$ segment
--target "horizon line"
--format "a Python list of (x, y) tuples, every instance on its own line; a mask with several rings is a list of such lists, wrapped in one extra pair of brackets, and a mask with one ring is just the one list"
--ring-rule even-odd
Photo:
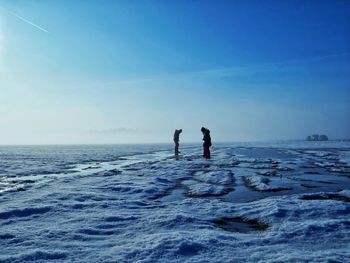
[[(39, 143), (35, 144), (31, 143), (13, 144), (0, 144), (0, 147), (5, 146), (77, 146), (90, 145), (92, 146), (97, 145), (95, 146), (102, 145), (154, 145), (159, 144), (168, 145), (173, 145), (173, 142), (136, 142), (116, 143), (110, 142), (112, 143)], [(215, 141), (214, 144), (235, 143), (252, 143), (257, 142), (255, 143), (282, 142), (309, 142), (313, 143), (314, 142), (330, 142), (339, 141), (337, 142), (346, 141), (350, 141), (350, 138), (346, 139), (346, 138), (342, 139), (330, 139), (327, 141), (307, 141), (304, 139), (284, 139), (262, 140), (248, 140), (226, 141)], [(180, 145), (193, 144), (197, 144), (202, 145), (202, 141), (197, 141), (193, 142), (184, 142), (180, 143)]]

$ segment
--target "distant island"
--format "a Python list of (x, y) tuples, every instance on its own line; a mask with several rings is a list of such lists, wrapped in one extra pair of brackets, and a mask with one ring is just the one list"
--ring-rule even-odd
[(327, 135), (322, 135), (314, 134), (310, 136), (308, 136), (306, 137), (306, 141), (327, 141), (329, 140)]

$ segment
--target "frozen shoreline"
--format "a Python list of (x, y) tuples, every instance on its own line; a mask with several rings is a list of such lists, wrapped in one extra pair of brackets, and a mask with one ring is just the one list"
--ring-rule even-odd
[[(10, 185), (0, 186), (9, 188), (0, 193), (0, 262), (52, 261), (59, 262), (240, 262), (345, 262), (350, 260), (350, 183), (349, 148), (306, 148), (289, 147), (269, 148), (219, 146), (214, 149), (212, 160), (201, 159), (199, 147), (187, 146), (181, 159), (175, 161), (170, 150), (152, 151), (116, 157), (104, 157), (99, 161), (70, 163), (61, 161), (62, 169), (52, 169), (53, 173), (44, 165), (48, 173), (38, 174), (28, 165), (24, 164), (21, 172), (14, 166), (8, 153), (7, 171), (1, 173), (1, 183)], [(33, 156), (33, 165), (46, 161), (50, 163), (49, 155), (45, 160)]]

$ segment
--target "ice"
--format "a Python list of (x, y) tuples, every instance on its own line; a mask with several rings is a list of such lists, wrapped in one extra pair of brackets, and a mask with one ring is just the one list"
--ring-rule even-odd
[(343, 162), (347, 165), (350, 166), (350, 152), (342, 152), (340, 155), (339, 161)]
[(193, 184), (188, 186), (189, 190), (188, 191), (188, 195), (191, 196), (197, 197), (215, 195), (222, 195), (228, 192), (229, 190), (224, 186), (215, 185), (203, 183), (196, 183), (198, 184)]
[(233, 180), (233, 176), (231, 171), (210, 171), (206, 172), (200, 171), (201, 172), (197, 172), (194, 177), (198, 180), (204, 182), (214, 184), (218, 184), (225, 185), (232, 184)]
[[(350, 178), (346, 175), (347, 163), (343, 160), (350, 150), (350, 145), (330, 143), (312, 144), (299, 142), (285, 143), (275, 143), (266, 144), (225, 144), (213, 146), (212, 159), (208, 160), (201, 158), (201, 145), (184, 145), (180, 157), (174, 158), (172, 145), (133, 146), (128, 150), (122, 147), (119, 152), (111, 146), (76, 146), (40, 148), (0, 148), (1, 163), (0, 188), (0, 262), (350, 262)], [(330, 170), (335, 168), (342, 169), (342, 173)]]
[(291, 190), (291, 188), (290, 187), (286, 187), (284, 182), (280, 180), (272, 180), (264, 176), (251, 176), (247, 177), (244, 177), (244, 180), (248, 187), (250, 187), (255, 190), (258, 191), (267, 191), (265, 192), (273, 191), (277, 192), (278, 191)]
[(246, 178), (248, 184), (255, 188), (256, 189), (260, 191), (268, 190), (271, 189), (268, 185), (268, 184), (270, 181), (268, 178), (264, 177), (257, 176), (254, 176)]
[(343, 190), (338, 193), (348, 198), (350, 198), (350, 189), (346, 189), (348, 190)]

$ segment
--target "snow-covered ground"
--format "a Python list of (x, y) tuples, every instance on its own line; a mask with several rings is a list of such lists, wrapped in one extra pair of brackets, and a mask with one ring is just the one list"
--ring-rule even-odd
[(0, 147), (0, 262), (177, 262), (350, 262), (350, 142), (276, 142), (275, 143), (217, 144), (213, 149), (211, 161), (201, 158), (201, 147), (196, 145), (182, 145), (180, 158), (174, 158), (172, 145), (94, 146), (54, 146)]

